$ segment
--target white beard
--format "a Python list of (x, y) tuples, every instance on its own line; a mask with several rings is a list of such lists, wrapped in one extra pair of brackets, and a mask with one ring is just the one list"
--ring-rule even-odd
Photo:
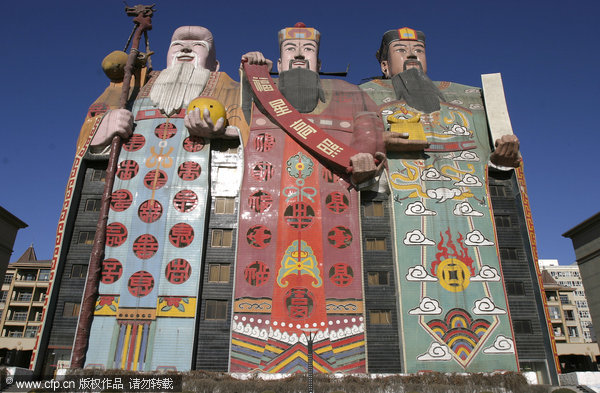
[(210, 71), (204, 68), (200, 67), (195, 68), (193, 62), (186, 62), (184, 63), (175, 63), (173, 66), (162, 71), (155, 81), (150, 93), (150, 98), (154, 105), (160, 109), (166, 116), (169, 116), (188, 104), (202, 93), (210, 75)]

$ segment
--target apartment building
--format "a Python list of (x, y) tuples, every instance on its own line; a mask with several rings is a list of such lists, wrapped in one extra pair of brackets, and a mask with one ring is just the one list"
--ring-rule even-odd
[(49, 284), (51, 260), (38, 260), (32, 245), (25, 252), (16, 262), (9, 264), (0, 291), (0, 365), (15, 366), (28, 368), (35, 343), (42, 324), (42, 310)]
[(542, 278), (549, 314), (550, 322), (555, 341), (561, 372), (565, 373), (576, 371), (597, 371), (597, 365), (600, 355), (597, 343), (586, 340), (581, 331), (581, 323), (577, 306), (575, 302), (575, 288), (562, 285), (554, 279), (548, 270), (542, 270)]

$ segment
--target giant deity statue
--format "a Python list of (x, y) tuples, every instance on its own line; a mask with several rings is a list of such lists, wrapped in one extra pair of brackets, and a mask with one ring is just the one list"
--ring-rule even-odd
[(496, 146), (493, 151), (489, 135), (481, 89), (449, 82), (432, 82), (427, 76), (424, 33), (408, 28), (386, 31), (377, 55), (384, 77), (362, 84), (361, 88), (377, 103), (386, 128), (384, 136), (389, 168), (389, 183), (392, 194), (396, 265), (401, 321), (402, 362), (405, 373), (422, 370), (482, 372), (497, 369), (518, 370), (514, 342), (500, 265), (497, 237), (487, 184), (489, 167), (504, 171), (519, 166), (518, 141), (514, 135), (507, 135), (494, 142)]
[[(248, 372), (254, 370), (275, 373), (288, 373), (307, 370), (306, 354), (308, 342), (314, 339), (315, 369), (321, 372), (366, 372), (366, 357), (364, 309), (358, 188), (371, 184), (383, 165), (382, 125), (372, 100), (357, 87), (341, 80), (320, 78), (319, 42), (320, 32), (299, 23), (279, 32), (280, 58), (277, 63), (279, 78), (276, 83), (271, 81), (266, 72), (260, 76), (248, 73), (245, 89), (252, 87), (255, 103), (245, 106), (251, 133), (245, 149), (245, 175), (242, 183), (234, 295), (230, 367), (231, 372)], [(268, 63), (259, 52), (251, 52), (242, 58), (250, 64)], [(356, 149), (340, 167), (330, 161), (352, 149)], [(311, 144), (311, 138), (318, 136), (318, 143)], [(351, 167), (351, 176), (343, 167)], [(290, 118), (284, 126), (283, 118)]]
[[(106, 247), (98, 298), (95, 309), (85, 367), (145, 371), (161, 369), (190, 370), (192, 363), (204, 245), (206, 215), (209, 208), (210, 138), (237, 138), (247, 125), (235, 123), (242, 118), (239, 106), (239, 84), (220, 71), (212, 35), (207, 29), (197, 26), (183, 26), (174, 32), (167, 55), (167, 68), (160, 72), (151, 72), (149, 80), (140, 91), (131, 111), (120, 109), (108, 111), (100, 123), (91, 143), (91, 151), (102, 152), (115, 134), (128, 138), (119, 156), (106, 233)], [(226, 113), (217, 114), (221, 103)]]

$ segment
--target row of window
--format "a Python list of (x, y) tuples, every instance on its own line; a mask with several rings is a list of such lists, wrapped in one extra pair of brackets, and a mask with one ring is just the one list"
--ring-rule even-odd
[(579, 272), (575, 271), (549, 271), (553, 278), (562, 277), (575, 277), (579, 278), (580, 276)]
[[(215, 214), (233, 214), (235, 211), (235, 197), (215, 197)], [(101, 199), (93, 198), (85, 200), (84, 211), (89, 212), (99, 212), (101, 207)]]
[[(50, 269), (41, 269), (38, 271), (32, 270), (28, 270), (24, 271), (22, 270), (18, 271), (16, 279), (19, 281), (36, 281), (36, 277), (38, 281), (49, 281), (50, 273)], [(15, 274), (5, 274), (3, 282), (5, 284), (11, 284), (13, 280)]]

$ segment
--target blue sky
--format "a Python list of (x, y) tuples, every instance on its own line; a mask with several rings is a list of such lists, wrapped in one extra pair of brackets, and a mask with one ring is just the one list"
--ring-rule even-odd
[[(559, 259), (561, 264), (573, 263), (575, 255), (570, 241), (560, 235), (600, 210), (597, 135), (600, 128), (594, 121), (600, 102), (600, 56), (596, 40), (600, 37), (599, 4), (593, 1), (415, 1), (411, 2), (331, 1), (275, 2), (230, 1), (195, 2), (179, 0), (157, 0), (150, 39), (154, 69), (164, 69), (166, 50), (173, 30), (180, 25), (203, 25), (213, 32), (221, 69), (237, 80), (240, 55), (258, 49), (271, 59), (277, 60), (277, 30), (301, 21), (320, 30), (322, 37), (320, 54), (324, 71), (343, 71), (350, 63), (349, 82), (360, 83), (361, 79), (380, 74), (374, 55), (385, 30), (407, 26), (424, 31), (427, 37), (428, 71), (431, 79), (481, 86), (480, 74), (501, 72), (514, 131), (520, 139), (540, 258)], [(6, 2), (2, 7), (0, 75), (4, 78), (0, 100), (3, 146), (0, 150), (0, 171), (3, 181), (0, 204), (30, 226), (18, 232), (11, 261), (16, 260), (33, 242), (39, 259), (50, 259), (66, 183), (75, 152), (75, 142), (88, 107), (109, 83), (99, 66), (103, 57), (114, 50), (122, 50), (133, 25), (124, 12), (122, 0), (33, 2)]]

